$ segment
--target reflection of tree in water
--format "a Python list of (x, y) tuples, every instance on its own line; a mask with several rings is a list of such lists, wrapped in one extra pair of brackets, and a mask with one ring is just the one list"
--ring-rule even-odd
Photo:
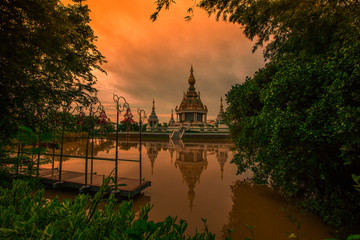
[[(68, 155), (81, 156), (85, 156), (86, 150), (86, 143), (87, 139), (86, 138), (70, 139), (70, 138), (63, 144), (64, 150), (64, 154)], [(98, 153), (104, 151), (108, 152), (115, 147), (115, 141), (111, 139), (94, 139), (94, 144), (93, 153), (96, 157)], [(89, 146), (88, 150), (89, 158), (91, 155), (91, 138), (89, 141)], [(63, 157), (63, 161), (66, 161), (70, 159), (69, 157)], [(57, 161), (59, 158), (58, 156)]]
[(175, 163), (175, 167), (179, 167), (179, 169), (183, 177), (183, 181), (185, 181), (188, 187), (188, 197), (190, 204), (190, 209), (192, 210), (194, 198), (195, 198), (195, 187), (196, 183), (200, 184), (200, 178), (201, 174), (206, 168), (208, 163), (207, 160), (207, 154), (205, 149), (201, 148), (196, 148), (189, 147), (182, 149), (178, 149)]
[[(231, 235), (233, 239), (243, 239), (250, 236), (250, 233), (246, 226), (254, 226), (253, 230), (255, 239), (288, 239), (286, 232), (291, 233), (296, 233), (296, 222), (290, 221), (289, 216), (299, 216), (300, 212), (289, 204), (275, 191), (265, 186), (252, 185), (243, 181), (238, 180), (231, 186), (233, 205), (231, 210), (228, 215), (228, 223), (223, 226), (223, 233), (226, 237), (229, 228), (234, 230)], [(301, 225), (300, 234), (302, 239), (310, 239), (305, 236), (305, 226)], [(325, 239), (320, 236), (316, 237), (312, 234), (307, 236), (313, 235), (311, 239)], [(319, 235), (319, 233), (315, 233), (315, 235)]]
[(138, 143), (124, 142), (120, 142), (119, 145), (119, 149), (122, 150), (127, 150), (125, 151), (132, 149), (130, 148), (134, 148), (137, 149), (138, 147)]
[(245, 226), (253, 224), (249, 218), (248, 220), (248, 213), (253, 205), (252, 201), (254, 201), (249, 197), (249, 193), (251, 193), (251, 186), (241, 181), (237, 181), (231, 186), (233, 205), (228, 217), (229, 222), (223, 226), (223, 233), (225, 237), (229, 229), (233, 229), (232, 237), (236, 239), (244, 239), (245, 237), (249, 237), (249, 233)]

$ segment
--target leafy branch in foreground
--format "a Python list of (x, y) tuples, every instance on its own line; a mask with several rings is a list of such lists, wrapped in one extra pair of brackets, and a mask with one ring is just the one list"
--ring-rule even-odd
[(15, 0), (5, 0), (0, 2), (0, 110), (2, 114), (0, 121), (0, 140), (7, 140), (10, 134), (16, 132), (17, 126), (22, 125), (30, 126), (36, 114), (43, 114), (44, 108), (49, 107), (58, 108), (62, 101), (72, 99), (85, 104), (93, 100), (92, 94), (97, 91), (94, 87), (96, 80), (94, 69), (105, 73), (101, 66), (106, 62), (104, 56), (100, 53), (95, 44), (97, 38), (89, 24), (91, 20), (89, 15), (90, 10), (84, 1), (75, 1), (67, 5), (58, 0), (33, 0), (29, 1)]
[(7, 239), (93, 239), (195, 239), (215, 239), (215, 235), (209, 232), (205, 223), (205, 228), (203, 233), (197, 233), (193, 236), (186, 236), (185, 231), (187, 227), (186, 221), (182, 220), (178, 223), (176, 217), (168, 217), (163, 221), (155, 223), (149, 219), (148, 214), (152, 207), (148, 204), (141, 208), (137, 218), (132, 206), (133, 201), (122, 201), (120, 204), (112, 193), (104, 204), (99, 204), (109, 189), (110, 178), (105, 178), (99, 192), (92, 198), (87, 195), (79, 194), (74, 201), (67, 199), (62, 203), (56, 198), (52, 200), (48, 200), (43, 197), (44, 190), (41, 190), (32, 195), (30, 186), (26, 181), (14, 180), (11, 189), (0, 188), (0, 239)]

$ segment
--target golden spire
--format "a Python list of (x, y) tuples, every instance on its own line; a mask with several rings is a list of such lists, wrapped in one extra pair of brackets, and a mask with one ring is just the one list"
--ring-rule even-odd
[(220, 111), (223, 111), (223, 101), (221, 96), (221, 98)]
[(153, 98), (153, 105), (152, 110), (154, 113), (155, 109), (155, 104), (154, 106), (155, 102)]
[(171, 118), (173, 118), (173, 108), (171, 111)]
[(193, 71), (193, 67), (191, 64), (190, 75), (188, 81), (188, 82), (191, 88), (192, 87), (193, 87), (195, 83), (196, 80), (195, 79), (193, 74), (194, 70)]

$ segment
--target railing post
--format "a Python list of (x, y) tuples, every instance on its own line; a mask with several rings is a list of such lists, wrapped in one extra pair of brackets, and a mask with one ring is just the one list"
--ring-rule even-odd
[(94, 130), (92, 130), (92, 135), (91, 150), (91, 155), (90, 170), (90, 183), (92, 183), (93, 175), (93, 159), (94, 155), (93, 157), (94, 153), (93, 151), (94, 149)]
[(21, 142), (19, 137), (18, 149), (17, 158), (17, 173), (16, 171), (17, 175), (19, 174), (20, 160), (21, 154), (20, 156), (21, 148)]
[[(87, 147), (86, 154), (87, 152), (86, 163), (86, 177), (87, 175), (88, 157), (88, 147), (90, 134), (91, 132), (91, 150), (90, 175), (90, 180), (92, 184), (93, 174), (93, 162), (94, 138), (94, 133), (95, 123), (94, 119), (97, 113), (100, 113), (105, 110), (104, 109), (103, 105), (100, 103), (100, 105), (98, 106), (96, 111), (94, 111), (95, 109), (91, 104), (90, 109), (90, 123), (88, 131), (88, 136)], [(91, 130), (90, 128), (91, 126)], [(87, 176), (86, 179), (87, 180)], [(87, 181), (85, 182), (87, 183)]]
[(118, 142), (119, 126), (119, 112), (118, 110), (119, 104), (117, 101), (117, 113), (116, 130), (116, 145), (115, 162), (115, 190), (117, 190), (118, 170)]
[(52, 160), (52, 177), (54, 172), (55, 154), (55, 138), (56, 130), (56, 126), (55, 124), (57, 123), (54, 123), (53, 138), (53, 142), (52, 149), (53, 147)]
[(139, 128), (140, 126), (139, 147), (139, 179), (140, 177), (139, 181), (141, 185), (142, 179), (142, 128), (141, 130), (142, 126), (141, 116), (140, 115)]
[[(65, 128), (64, 124), (65, 126), (64, 121), (64, 116), (63, 117), (62, 128), (61, 143), (60, 155), (59, 164), (59, 183), (61, 182), (62, 168), (62, 159), (63, 151), (64, 135), (64, 128)], [(64, 114), (64, 110), (63, 113)]]
[(39, 173), (40, 161), (40, 139), (39, 135), (41, 134), (42, 116), (42, 113), (38, 112), (38, 113), (40, 116), (39, 128), (37, 136), (38, 138), (37, 137), (38, 145), (38, 149), (37, 164), (37, 175), (36, 173), (37, 178), (39, 177)]
[[(142, 118), (146, 119), (147, 117), (145, 111), (142, 109), (138, 109), (137, 111), (139, 115), (139, 179), (140, 185), (142, 182)], [(143, 114), (143, 118), (142, 116)]]
[[(62, 171), (62, 162), (63, 152), (64, 142), (65, 124), (65, 114), (67, 113), (72, 114), (75, 110), (77, 111), (81, 111), (83, 107), (79, 107), (77, 103), (75, 101), (76, 107), (72, 109), (71, 104), (73, 102), (69, 101), (62, 104), (62, 110), (63, 114), (62, 121), (62, 125), (61, 144), (60, 154), (59, 167), (59, 183), (61, 183)], [(69, 110), (74, 109), (71, 111)]]
[(88, 168), (88, 150), (89, 144), (90, 132), (91, 124), (92, 118), (91, 120), (92, 114), (92, 102), (90, 105), (89, 115), (89, 119), (87, 135), (86, 147), (85, 154), (85, 184), (84, 182), (85, 187), (87, 186), (87, 182)]
[[(125, 108), (129, 108), (129, 105), (124, 97), (120, 96), (119, 98), (116, 94), (113, 94), (113, 100), (116, 104), (117, 117), (116, 124), (116, 142), (115, 161), (115, 191), (117, 191), (118, 186), (118, 144), (119, 126), (119, 115)], [(124, 102), (122, 105), (122, 107), (119, 103), (120, 100), (123, 100)]]

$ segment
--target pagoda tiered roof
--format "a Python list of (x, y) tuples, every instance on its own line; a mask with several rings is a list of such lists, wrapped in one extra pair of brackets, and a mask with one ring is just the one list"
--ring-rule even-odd
[(187, 92), (183, 94), (183, 98), (181, 102), (179, 108), (177, 105), (175, 109), (176, 113), (186, 112), (190, 112), (207, 113), (208, 111), (207, 106), (202, 103), (200, 96), (200, 92), (196, 92), (195, 86), (194, 86), (196, 82), (195, 78), (193, 74), (193, 68), (191, 65), (189, 80), (188, 78), (189, 87)]

